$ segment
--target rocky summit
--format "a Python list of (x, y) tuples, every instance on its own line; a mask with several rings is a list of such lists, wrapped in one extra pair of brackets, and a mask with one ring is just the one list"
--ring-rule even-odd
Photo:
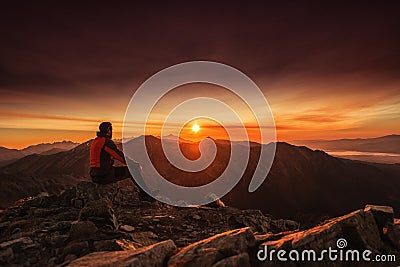
[[(377, 264), (379, 266), (395, 266), (399, 264), (400, 256), (400, 220), (393, 217), (393, 211), (391, 207), (369, 205), (364, 208), (343, 216), (325, 221), (319, 225), (305, 230), (296, 222), (291, 220), (277, 219), (258, 210), (241, 210), (220, 204), (187, 208), (182, 208), (166, 205), (141, 194), (135, 186), (122, 183), (107, 185), (99, 185), (88, 182), (83, 182), (57, 195), (41, 195), (20, 201), (0, 212), (0, 266), (193, 266), (322, 266), (349, 266), (349, 262), (323, 260), (316, 262), (302, 260), (296, 261), (283, 261), (276, 257), (266, 257), (266, 250), (296, 250), (300, 252), (307, 250), (321, 251), (330, 247), (338, 249), (340, 239), (348, 248), (371, 251), (372, 255), (393, 255), (394, 261)], [(357, 266), (365, 266), (365, 262), (353, 262)]]

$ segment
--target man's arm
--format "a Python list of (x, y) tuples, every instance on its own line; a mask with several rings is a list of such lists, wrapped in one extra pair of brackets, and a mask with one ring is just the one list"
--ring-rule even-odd
[(111, 157), (117, 160), (126, 165), (126, 163), (123, 152), (118, 149), (115, 144), (112, 140), (107, 140), (105, 144), (104, 149)]

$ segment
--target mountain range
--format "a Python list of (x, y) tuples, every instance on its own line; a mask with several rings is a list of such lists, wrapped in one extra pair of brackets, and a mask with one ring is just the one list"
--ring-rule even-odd
[[(400, 209), (400, 179), (400, 164), (381, 164), (356, 161), (334, 157), (320, 150), (313, 150), (304, 146), (296, 146), (282, 142), (277, 142), (274, 162), (267, 178), (259, 189), (251, 194), (247, 191), (249, 183), (258, 161), (261, 144), (251, 143), (250, 158), (246, 169), (242, 178), (232, 191), (222, 198), (227, 205), (244, 209), (258, 209), (278, 217), (293, 219), (306, 223), (310, 221), (315, 222), (322, 218), (335, 216), (363, 207), (369, 203), (393, 206), (398, 213)], [(43, 192), (56, 193), (82, 180), (88, 180), (90, 140), (69, 150), (50, 155), (32, 154), (15, 161), (8, 165), (0, 168), (0, 199), (1, 207), (5, 207), (20, 198), (31, 196)], [(125, 147), (132, 151), (145, 139), (146, 144), (151, 159), (158, 172), (166, 179), (177, 184), (188, 186), (195, 186), (209, 183), (217, 178), (225, 169), (229, 161), (231, 149), (241, 151), (243, 144), (221, 140), (214, 140), (217, 148), (217, 154), (212, 164), (202, 171), (193, 173), (186, 173), (178, 169), (168, 162), (163, 152), (160, 139), (152, 136), (142, 136), (128, 141)], [(199, 143), (189, 143), (181, 142), (180, 147), (184, 155), (190, 159), (197, 159), (200, 155), (198, 147)], [(143, 155), (134, 154), (130, 156), (141, 163)], [(243, 171), (239, 168), (233, 168), (231, 175), (237, 175)], [(146, 177), (147, 166), (142, 166)]]
[(388, 163), (400, 163), (400, 135), (393, 134), (385, 136), (373, 138), (365, 138), (329, 140), (297, 140), (291, 141), (292, 144), (297, 145), (303, 145), (313, 149), (323, 150), (332, 155), (350, 159), (373, 162)]
[(0, 147), (0, 166), (4, 166), (10, 163), (15, 160), (22, 158), (28, 155), (35, 154), (42, 154), (46, 155), (55, 154), (60, 152), (69, 150), (80, 144), (69, 141), (61, 141), (63, 142), (45, 143), (34, 145), (32, 145), (22, 149), (12, 149), (4, 147)]

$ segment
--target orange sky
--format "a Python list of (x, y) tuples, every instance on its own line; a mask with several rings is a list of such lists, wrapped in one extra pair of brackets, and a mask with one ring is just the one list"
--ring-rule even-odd
[[(2, 35), (0, 54), (0, 146), (20, 148), (36, 143), (69, 140), (81, 142), (94, 138), (100, 121), (112, 121), (115, 130), (114, 137), (120, 138), (125, 110), (136, 89), (150, 76), (167, 67), (183, 62), (201, 60), (220, 62), (238, 69), (247, 75), (259, 86), (269, 103), (276, 122), (278, 141), (314, 139), (364, 138), (400, 133), (400, 60), (399, 56), (400, 38), (400, 5), (396, 2), (364, 2), (361, 9), (358, 1), (332, 2), (317, 5), (312, 2), (282, 2), (256, 1), (251, 4), (239, 1), (196, 2), (183, 5), (178, 2), (159, 3), (137, 2), (84, 2), (76, 4), (59, 1), (26, 3), (22, 5), (9, 0), (0, 11), (0, 28)], [(150, 127), (157, 127), (168, 112), (180, 102), (198, 96), (214, 97), (230, 105), (242, 115), (241, 119), (253, 132), (249, 136), (255, 140), (254, 119), (245, 104), (236, 97), (220, 88), (202, 84), (184, 86), (173, 91), (160, 101), (151, 117)], [(215, 138), (225, 137), (216, 127), (207, 127), (207, 122), (202, 122), (202, 130), (196, 134), (189, 131), (182, 131), (186, 138), (198, 139), (210, 135)], [(167, 132), (182, 127), (177, 117)], [(200, 116), (204, 107), (197, 107)]]
[[(396, 90), (400, 85), (386, 85), (385, 90), (372, 90), (368, 88), (369, 93), (365, 94), (361, 88), (344, 93), (336, 94), (334, 86), (346, 86), (346, 84), (332, 85), (330, 90), (321, 91), (313, 90), (306, 91), (307, 85), (303, 85), (299, 88), (293, 88), (289, 93), (281, 94), (279, 88), (273, 88), (268, 91), (264, 92), (270, 104), (276, 122), (278, 141), (284, 141), (310, 139), (328, 139), (373, 137), (395, 133), (399, 133), (399, 104), (400, 97)], [(99, 122), (107, 120), (112, 122), (114, 126), (114, 138), (121, 138), (122, 123), (126, 105), (129, 101), (129, 96), (125, 99), (121, 98), (111, 102), (108, 110), (99, 111), (93, 106), (78, 99), (66, 100), (59, 98), (46, 96), (33, 98), (10, 94), (2, 101), (8, 101), (11, 105), (0, 107), (0, 128), (1, 146), (13, 148), (20, 148), (36, 143), (69, 140), (77, 142), (83, 142), (94, 137)], [(207, 96), (216, 98), (232, 106), (238, 113), (243, 115), (244, 122), (248, 127), (249, 135), (252, 140), (258, 141), (258, 131), (250, 112), (245, 104), (237, 97), (223, 89), (215, 86), (201, 84), (184, 86), (165, 96), (157, 105), (150, 117), (148, 134), (160, 135), (159, 128), (164, 117), (175, 105), (186, 99), (201, 96)], [(182, 130), (182, 138), (196, 140), (209, 136), (216, 138), (226, 138), (226, 133), (207, 120), (196, 120), (201, 127), (200, 133), (194, 133), (190, 130), (191, 124)], [(182, 127), (178, 117), (176, 123), (165, 129), (164, 135), (169, 133), (168, 129), (178, 128)], [(354, 88), (361, 85), (349, 83)], [(238, 125), (225, 125), (232, 128)], [(22, 103), (24, 108), (17, 109)], [(202, 110), (198, 108), (199, 117)]]

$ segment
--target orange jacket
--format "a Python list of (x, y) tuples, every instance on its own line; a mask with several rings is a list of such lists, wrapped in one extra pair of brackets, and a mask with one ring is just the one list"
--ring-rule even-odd
[(97, 133), (98, 137), (92, 142), (90, 150), (90, 173), (92, 177), (101, 175), (102, 176), (109, 174), (111, 172), (114, 160), (115, 159), (119, 161), (124, 164), (126, 164), (123, 152), (119, 150), (116, 146), (114, 142), (105, 135), (99, 132)]

